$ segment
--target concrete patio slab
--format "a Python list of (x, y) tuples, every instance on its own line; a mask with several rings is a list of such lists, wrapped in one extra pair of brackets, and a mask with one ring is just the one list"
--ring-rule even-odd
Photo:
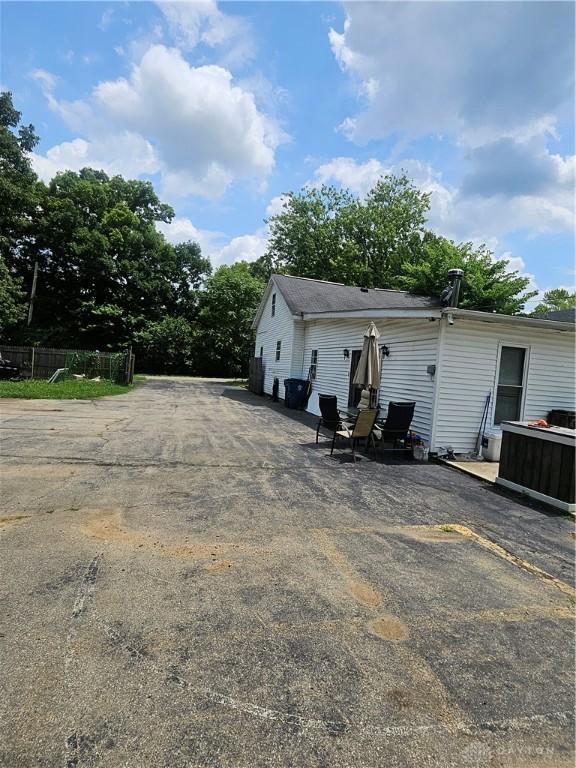
[(495, 482), (498, 475), (499, 463), (479, 460), (443, 460), (446, 464), (462, 471), (477, 478), (493, 483)]

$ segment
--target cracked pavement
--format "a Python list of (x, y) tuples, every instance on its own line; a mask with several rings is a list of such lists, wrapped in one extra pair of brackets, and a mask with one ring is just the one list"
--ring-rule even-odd
[(441, 465), (391, 459), (353, 463), (343, 449), (330, 458), (327, 437), (315, 445), (315, 420), (215, 380), (151, 377), (127, 395), (93, 401), (1, 401), (0, 631), (0, 765), (7, 768), (196, 768), (312, 768), (573, 766), (574, 756), (574, 522)]

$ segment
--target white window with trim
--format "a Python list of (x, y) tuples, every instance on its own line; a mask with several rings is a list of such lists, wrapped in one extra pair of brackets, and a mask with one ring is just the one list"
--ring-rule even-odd
[(311, 350), (311, 360), (309, 370), (309, 378), (312, 382), (316, 379), (318, 358), (318, 350)]
[(504, 421), (515, 421), (522, 420), (529, 354), (529, 347), (523, 346), (501, 345), (499, 349), (498, 367), (496, 381), (494, 415), (494, 424), (499, 424)]
[(271, 306), (271, 317), (275, 317), (276, 307), (276, 293), (272, 293)]
[(278, 340), (276, 344), (276, 348), (275, 359), (276, 361), (280, 361), (281, 353), (281, 340)]

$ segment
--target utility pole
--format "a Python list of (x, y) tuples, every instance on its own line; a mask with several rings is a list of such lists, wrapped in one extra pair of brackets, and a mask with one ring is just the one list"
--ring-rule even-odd
[(29, 311), (28, 312), (27, 326), (30, 326), (32, 320), (33, 310), (36, 293), (37, 278), (38, 268), (38, 261), (35, 261), (32, 285), (30, 295)]

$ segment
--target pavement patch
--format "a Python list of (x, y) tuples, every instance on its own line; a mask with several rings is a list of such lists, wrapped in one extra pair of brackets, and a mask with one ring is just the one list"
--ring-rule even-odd
[(392, 616), (382, 616), (369, 624), (370, 630), (379, 637), (385, 640), (396, 641), (405, 641), (408, 637), (408, 629), (402, 621), (396, 617)]
[(31, 515), (9, 515), (0, 517), (0, 530), (8, 526), (22, 521), (23, 520), (28, 519)]
[(350, 561), (336, 546), (326, 530), (321, 530), (316, 532), (318, 541), (320, 545), (321, 552), (336, 569), (347, 581), (347, 588), (350, 594), (359, 602), (367, 606), (374, 608), (379, 606), (382, 602), (382, 594), (369, 583), (361, 578), (355, 568)]
[(475, 542), (494, 554), (535, 576), (545, 582), (555, 587), (573, 599), (576, 597), (576, 591), (573, 587), (558, 579), (534, 565), (510, 552), (493, 541), (475, 532), (466, 526), (458, 524), (451, 524), (450, 528), (462, 535), (462, 536)]

